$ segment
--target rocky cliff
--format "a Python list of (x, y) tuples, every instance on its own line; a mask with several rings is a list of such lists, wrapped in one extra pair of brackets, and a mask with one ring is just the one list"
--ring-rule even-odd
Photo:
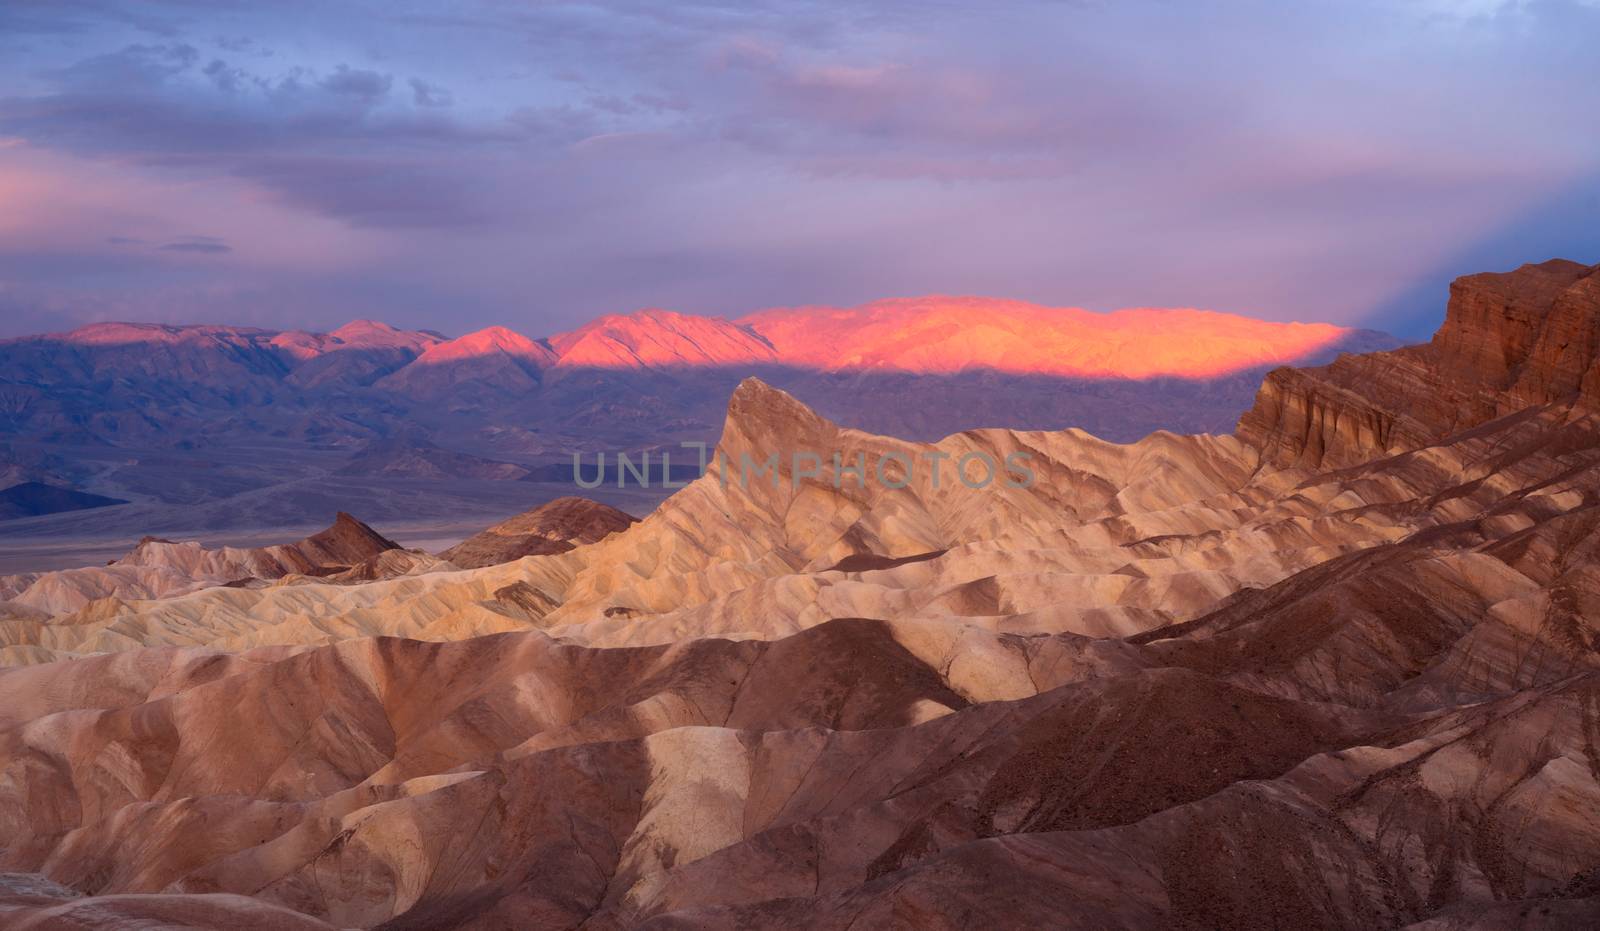
[(1600, 399), (1600, 268), (1557, 259), (1508, 272), (1469, 275), (1452, 282), (1445, 321), (1430, 343), (1384, 352), (1342, 356), (1322, 368), (1279, 368), (1268, 374), (1253, 406), (1240, 420), (1238, 436), (1262, 450), (1265, 461), (1284, 466), (1345, 467), (1379, 456), (1399, 453), (1533, 406), (1552, 405), (1593, 407)]

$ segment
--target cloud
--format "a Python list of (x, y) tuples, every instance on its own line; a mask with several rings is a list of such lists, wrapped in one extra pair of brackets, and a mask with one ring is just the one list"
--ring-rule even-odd
[(54, 86), (44, 93), (0, 97), (0, 132), (83, 155), (139, 164), (198, 177), (231, 177), (251, 180), (277, 200), (361, 226), (436, 226), (478, 221), (492, 214), (493, 199), (454, 156), (459, 146), (486, 148), (545, 137), (572, 142), (586, 134), (579, 112), (557, 108), (468, 125), (439, 114), (449, 95), (424, 81), (412, 83), (418, 108), (392, 106), (390, 75), (342, 64), (322, 73), (298, 65), (276, 73), (258, 73), (220, 58), (206, 60), (191, 44), (134, 44), (81, 60), (54, 72)]
[(321, 79), (319, 87), (334, 94), (355, 99), (365, 106), (372, 106), (388, 94), (392, 81), (391, 76), (370, 70), (356, 69), (340, 64), (334, 72)]
[(240, 159), (232, 170), (235, 176), (258, 184), (280, 202), (342, 220), (359, 228), (444, 228), (480, 225), (494, 217), (494, 188), (440, 160), (369, 156), (365, 157), (286, 155)]
[(190, 236), (165, 243), (157, 247), (160, 251), (211, 255), (231, 253), (233, 249), (219, 238), (206, 236)]
[(453, 101), (451, 94), (446, 90), (421, 79), (413, 77), (408, 82), (413, 91), (413, 103), (419, 107), (449, 107)]
[(59, 35), (91, 34), (112, 24), (133, 28), (138, 31), (160, 36), (172, 36), (180, 30), (172, 17), (153, 11), (153, 4), (130, 3), (125, 0), (12, 0), (0, 6), (0, 35)]
[[(28, 294), (117, 292), (104, 306), (164, 314), (163, 301), (203, 307), (202, 294), (260, 314), (288, 306), (437, 326), (439, 310), (542, 332), (637, 303), (730, 313), (765, 304), (840, 303), (935, 290), (1023, 297), (1054, 304), (1202, 304), (1263, 315), (1384, 324), (1389, 294), (1435, 292), (1443, 268), (1453, 261), (1517, 263), (1516, 250), (1587, 249), (1576, 219), (1551, 236), (1493, 234), (1600, 169), (1587, 103), (1600, 79), (1597, 6), (1572, 0), (1352, 0), (1172, 2), (842, 2), (589, 0), (579, 4), (508, 4), (487, 0), (419, 7), (344, 0), (276, 4), (25, 0), (0, 5), (0, 138), (16, 143), (0, 150), (0, 263), (30, 281)], [(168, 248), (196, 228), (213, 233), (232, 254)]]

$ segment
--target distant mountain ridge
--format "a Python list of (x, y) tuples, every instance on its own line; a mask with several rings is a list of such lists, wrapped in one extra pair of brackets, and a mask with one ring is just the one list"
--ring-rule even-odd
[[(1229, 431), (1273, 366), (1324, 364), (1343, 352), (1367, 352), (1397, 345), (1385, 334), (1321, 324), (1276, 323), (1208, 311), (1141, 309), (1102, 313), (988, 298), (931, 296), (880, 301), (856, 307), (777, 308), (730, 320), (657, 309), (603, 316), (577, 329), (541, 338), (497, 326), (454, 337), (359, 319), (327, 333), (231, 326), (99, 323), (75, 331), (0, 340), (0, 456), (0, 474), (51, 481), (59, 474), (40, 463), (69, 462), (76, 488), (135, 502), (115, 517), (140, 534), (153, 524), (167, 532), (306, 526), (337, 505), (390, 521), (403, 497), (413, 513), (457, 512), (462, 484), (569, 476), (573, 455), (663, 449), (714, 441), (731, 391), (751, 375), (793, 394), (838, 423), (873, 432), (929, 440), (979, 427), (1079, 428), (1121, 443), (1160, 429), (1192, 433)], [(502, 511), (514, 500), (505, 492), (481, 489), (484, 513)], [(355, 491), (333, 502), (320, 489), (331, 484)], [(138, 510), (148, 502), (169, 508), (156, 515)], [(198, 508), (191, 519), (171, 506)]]
[[(852, 308), (809, 307), (768, 309), (736, 320), (653, 309), (601, 317), (573, 331), (536, 339), (498, 325), (453, 338), (361, 319), (327, 333), (213, 325), (96, 323), (67, 332), (0, 340), (0, 430), (123, 445), (164, 431), (218, 433), (247, 429), (276, 436), (317, 435), (349, 444), (388, 434), (385, 424), (425, 404), (427, 413), (478, 414), (538, 397), (540, 425), (606, 432), (610, 426), (692, 419), (705, 431), (714, 428), (722, 397), (745, 375), (760, 374), (850, 425), (921, 435), (999, 424), (1041, 427), (1079, 426), (1128, 440), (1154, 429), (1223, 430), (1247, 404), (1259, 376), (1272, 366), (1330, 361), (1340, 351), (1366, 352), (1398, 345), (1387, 334), (1317, 323), (1281, 323), (1190, 309), (1136, 309), (1102, 313), (986, 298), (933, 296), (880, 301)], [(922, 377), (976, 380), (943, 401), (947, 416), (926, 422), (857, 421), (851, 408), (884, 409), (872, 397)], [(997, 394), (992, 377), (1071, 382), (1067, 395), (1096, 384), (1092, 396), (1136, 413), (1127, 428), (1081, 418), (1087, 407), (1045, 403), (1026, 385), (1009, 399)], [(1180, 392), (1138, 384), (1164, 379), (1193, 383)], [(1195, 397), (1207, 413), (1192, 417), (1180, 395)], [(1154, 406), (1141, 397), (1120, 397), (1131, 384), (1135, 395), (1160, 394)], [(1239, 376), (1220, 399), (1210, 387)], [(290, 411), (301, 413), (292, 427), (281, 423)]]
[[(1324, 323), (1274, 322), (1214, 311), (1183, 308), (1132, 308), (1105, 313), (1002, 299), (936, 296), (882, 300), (850, 308), (811, 306), (767, 309), (734, 320), (654, 309), (602, 316), (574, 330), (536, 339), (499, 325), (451, 338), (426, 330), (404, 330), (372, 320), (357, 320), (328, 333), (214, 325), (95, 323), (67, 332), (0, 340), (7, 368), (28, 357), (71, 362), (61, 372), (81, 376), (112, 374), (116, 365), (141, 373), (196, 377), (230, 375), (288, 376), (310, 363), (344, 353), (393, 352), (409, 356), (402, 369), (439, 368), (503, 357), (513, 360), (535, 381), (548, 368), (661, 369), (770, 364), (823, 371), (888, 370), (916, 373), (951, 373), (975, 369), (1064, 377), (1153, 378), (1209, 378), (1260, 365), (1290, 362), (1351, 338), (1394, 342), (1384, 334)], [(193, 364), (209, 350), (219, 357), (212, 367)], [(406, 384), (406, 374), (386, 373), (391, 385)], [(135, 347), (154, 352), (135, 359), (126, 354)], [(187, 363), (170, 369), (161, 366), (175, 359)]]
[(1163, 377), (1212, 378), (1256, 366), (1304, 357), (1363, 332), (1326, 323), (1280, 323), (1206, 310), (1135, 308), (1105, 313), (986, 298), (933, 296), (878, 301), (852, 308), (802, 307), (762, 311), (736, 321), (770, 342), (779, 358), (792, 365), (823, 370), (887, 370), (920, 373), (953, 373), (976, 369), (1024, 375), (1139, 379)]

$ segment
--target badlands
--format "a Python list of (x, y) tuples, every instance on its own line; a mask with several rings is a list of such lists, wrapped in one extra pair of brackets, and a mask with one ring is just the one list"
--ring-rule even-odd
[(1249, 928), (1581, 929), (1600, 925), (1600, 267), (1557, 261), (1457, 280), (1433, 342), (1270, 373), (1233, 435), (1155, 433), (1122, 445), (1079, 431), (970, 430), (925, 444), (843, 428), (758, 378), (737, 385), (717, 449), (734, 460), (796, 449), (860, 451), (871, 461), (1026, 453), (1032, 485), (858, 481), (829, 473), (744, 484), (702, 476), (635, 523), (578, 505), (576, 517), (511, 525), (472, 546), (475, 569), (396, 547), (351, 517), (299, 545), (226, 553), (148, 540), (133, 563), (11, 580), (0, 613), (0, 925), (9, 928)]

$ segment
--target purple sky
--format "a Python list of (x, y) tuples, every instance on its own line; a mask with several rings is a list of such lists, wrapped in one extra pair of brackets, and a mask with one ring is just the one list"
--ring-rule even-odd
[(1086, 307), (1199, 306), (1275, 319), (1331, 320), (1424, 337), (1442, 316), (1444, 285), (1454, 275), (1558, 256), (1600, 262), (1600, 1), (1344, 0), (1337, 2), (850, 2), (438, 2), (7, 0), (0, 4), (0, 335), (59, 329), (103, 318), (330, 328), (357, 316), (457, 333), (498, 322), (540, 336), (602, 314), (653, 305), (706, 314), (936, 292), (980, 294)]

